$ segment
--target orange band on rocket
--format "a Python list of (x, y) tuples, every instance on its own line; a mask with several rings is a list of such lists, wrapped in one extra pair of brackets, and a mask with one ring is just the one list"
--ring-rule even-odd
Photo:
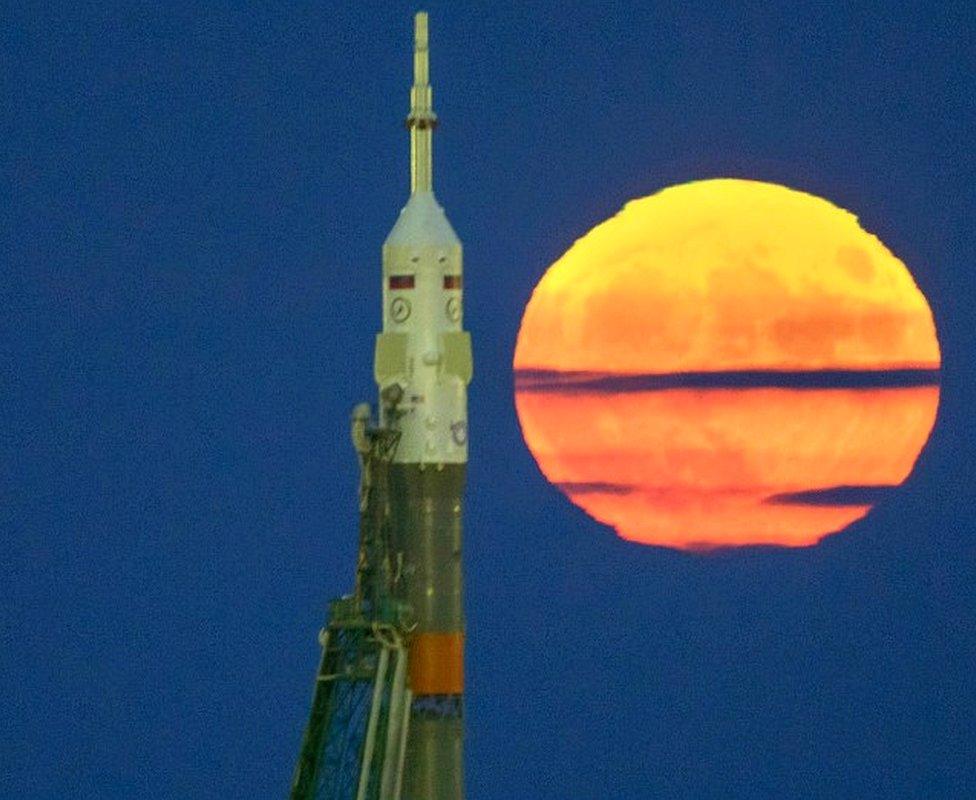
[(461, 631), (447, 633), (417, 633), (412, 636), (409, 652), (409, 672), (410, 686), (414, 695), (453, 695), (463, 693), (463, 655), (464, 635)]

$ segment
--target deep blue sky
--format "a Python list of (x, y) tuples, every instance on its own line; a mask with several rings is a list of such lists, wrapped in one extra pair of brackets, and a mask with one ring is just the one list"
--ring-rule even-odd
[[(976, 550), (973, 536), (976, 257), (973, 135), (976, 14), (971, 3), (604, 3), (430, 3), (435, 106), (442, 119), (435, 150), (437, 191), (466, 247), (466, 320), (475, 340), (466, 554), (468, 626), (467, 774), (470, 800), (598, 798), (976, 797)], [(379, 248), (407, 194), (407, 108), (413, 4), (101, 3), (8, 6), (0, 23), (0, 313), (0, 796), (23, 798), (275, 798), (285, 796), (306, 715), (325, 601), (350, 587), (356, 546), (356, 465), (346, 432), (351, 405), (372, 397), (371, 346), (379, 321)], [(676, 182), (721, 175), (772, 180), (821, 195), (852, 211), (910, 265), (933, 307), (944, 355), (944, 394), (937, 429), (905, 489), (848, 532), (801, 552), (748, 550), (704, 557), (629, 545), (584, 516), (543, 480), (521, 441), (512, 403), (511, 355), (520, 314), (537, 278), (576, 238), (629, 200)]]

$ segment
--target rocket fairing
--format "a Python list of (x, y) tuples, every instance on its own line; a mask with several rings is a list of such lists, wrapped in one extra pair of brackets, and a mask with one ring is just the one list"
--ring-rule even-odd
[(471, 337), (463, 329), (463, 276), (461, 243), (436, 200), (432, 189), (432, 140), (436, 123), (429, 80), (427, 15), (421, 11), (415, 18), (414, 81), (407, 124), (411, 143), (411, 195), (383, 246), (383, 331), (377, 336), (374, 375), (380, 390), (381, 426), (399, 431), (400, 439), (388, 470), (392, 552), (396, 557), (401, 599), (410, 605), (417, 626), (409, 636), (409, 684), (413, 696), (403, 780), (403, 800), (459, 800), (463, 795), (462, 766), (462, 712), (464, 619), (462, 602), (461, 513), (467, 457), (467, 387), (472, 375)]
[(437, 121), (431, 107), (432, 92), (428, 81), (427, 16), (421, 12), (416, 18), (415, 81), (411, 91), (411, 110), (407, 120), (411, 141), (411, 195), (383, 246), (383, 331), (376, 340), (375, 377), (383, 398), (395, 384), (404, 391), (395, 413), (381, 419), (381, 424), (399, 429), (401, 436), (395, 463), (430, 464), (462, 464), (467, 462), (467, 428), (466, 387), (472, 372), (470, 337), (462, 328), (463, 302), (462, 245), (432, 192), (432, 134)]

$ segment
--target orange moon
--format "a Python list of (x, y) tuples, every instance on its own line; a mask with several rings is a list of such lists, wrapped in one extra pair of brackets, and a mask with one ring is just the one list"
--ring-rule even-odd
[(516, 406), (525, 441), (544, 475), (593, 518), (614, 528), (622, 538), (651, 545), (696, 549), (762, 544), (806, 547), (862, 518), (878, 500), (906, 479), (929, 436), (938, 410), (940, 354), (931, 310), (906, 266), (850, 213), (821, 198), (779, 185), (736, 179), (715, 179), (680, 185), (632, 202), (578, 240), (540, 279), (525, 310), (515, 348)]

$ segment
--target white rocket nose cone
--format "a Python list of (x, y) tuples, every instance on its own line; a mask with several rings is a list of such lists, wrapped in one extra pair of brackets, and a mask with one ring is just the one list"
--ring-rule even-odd
[(460, 246), (460, 242), (445, 214), (443, 209), (437, 202), (432, 192), (420, 192), (412, 195), (402, 210), (396, 223), (384, 243), (384, 247), (438, 246), (447, 248)]

